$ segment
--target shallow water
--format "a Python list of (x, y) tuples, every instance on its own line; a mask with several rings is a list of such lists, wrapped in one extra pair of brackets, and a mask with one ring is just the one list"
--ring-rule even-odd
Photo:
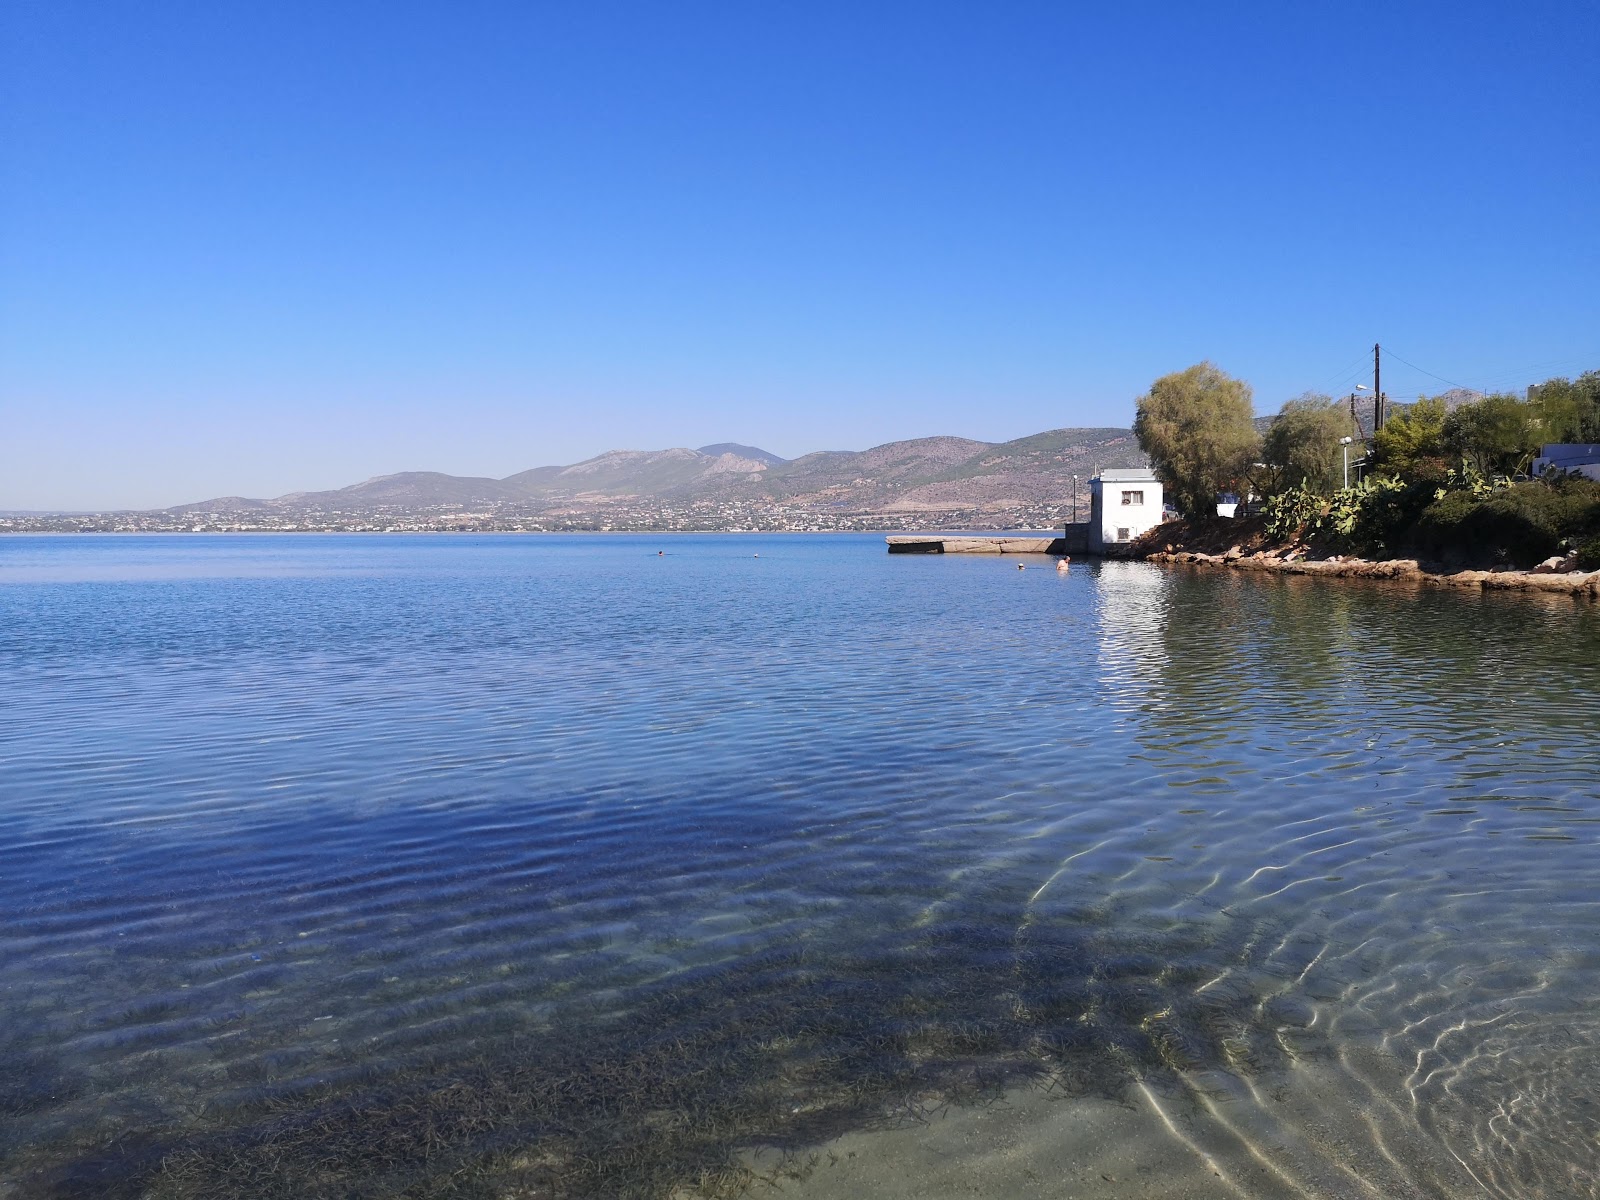
[[(1073, 1181), (1072, 1195), (1600, 1196), (1600, 788), (1600, 614), (1585, 602), (1106, 564), (1017, 571), (1013, 558), (887, 556), (875, 537), (167, 537), (0, 538), (0, 1196), (651, 1196), (736, 1189), (767, 1169), (786, 1186), (867, 1194), (931, 1167), (928, 1119), (966, 1121), (957, 1167), (1043, 1181), (1098, 1153), (1124, 1165)], [(1030, 1095), (1051, 1100), (1026, 1133), (984, 1134)]]

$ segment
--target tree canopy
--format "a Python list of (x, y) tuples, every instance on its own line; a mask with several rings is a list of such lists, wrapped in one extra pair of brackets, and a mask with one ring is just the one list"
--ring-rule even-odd
[(1537, 407), (1544, 442), (1600, 442), (1600, 371), (1589, 371), (1574, 380), (1555, 378), (1529, 388), (1528, 401)]
[(1600, 372), (1590, 371), (1574, 379), (1557, 378), (1529, 388), (1526, 401), (1513, 394), (1486, 395), (1473, 402), (1448, 410), (1442, 400), (1421, 397), (1415, 405), (1396, 408), (1384, 428), (1373, 437), (1368, 461), (1371, 472), (1408, 481), (1442, 478), (1447, 467), (1465, 466), (1486, 477), (1513, 477), (1527, 470), (1543, 443), (1600, 441)]
[(1175, 507), (1187, 517), (1214, 515), (1218, 494), (1236, 489), (1260, 450), (1260, 441), (1252, 424), (1252, 393), (1248, 384), (1227, 374), (1208, 361), (1158, 379), (1138, 402), (1134, 432)]
[(1447, 413), (1444, 401), (1423, 396), (1413, 405), (1395, 408), (1381, 429), (1372, 436), (1368, 457), (1369, 470), (1375, 474), (1391, 475), (1408, 480), (1425, 476), (1442, 476), (1448, 464), (1449, 451), (1444, 440), (1444, 427)]
[(1486, 476), (1498, 475), (1511, 476), (1526, 470), (1545, 438), (1537, 407), (1509, 394), (1495, 394), (1455, 409), (1446, 415), (1441, 436), (1448, 450)]
[(1328, 494), (1342, 486), (1344, 468), (1339, 439), (1356, 436), (1358, 431), (1347, 406), (1324, 395), (1308, 393), (1285, 403), (1269, 428), (1262, 445), (1262, 459), (1273, 472), (1278, 485), (1302, 487), (1311, 492)]

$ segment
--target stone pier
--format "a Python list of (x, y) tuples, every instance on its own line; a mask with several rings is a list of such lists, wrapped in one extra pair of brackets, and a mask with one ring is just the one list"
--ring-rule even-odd
[(886, 538), (889, 554), (903, 553), (940, 554), (945, 553), (984, 554), (1042, 554), (1065, 555), (1069, 553), (1065, 538), (1057, 536), (955, 535), (893, 535)]

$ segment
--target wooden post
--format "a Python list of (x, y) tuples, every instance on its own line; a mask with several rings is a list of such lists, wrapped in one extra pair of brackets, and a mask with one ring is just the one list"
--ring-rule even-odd
[(1374, 434), (1382, 428), (1384, 419), (1383, 402), (1381, 387), (1381, 352), (1379, 344), (1374, 344)]

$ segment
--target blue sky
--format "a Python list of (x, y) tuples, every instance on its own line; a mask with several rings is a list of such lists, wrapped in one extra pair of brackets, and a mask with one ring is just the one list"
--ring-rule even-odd
[(360, 3), (13, 0), (0, 36), (0, 508), (152, 506), (222, 494), (271, 495), (414, 468), (496, 476), (607, 450), (742, 440), (788, 456), (937, 433), (1001, 440), (1064, 425), (1124, 425), (1151, 379), (1206, 358), (1253, 383), (1259, 412), (1307, 389), (1342, 393), (1367, 377), (1374, 340), (1393, 350), (1383, 377), (1390, 394), (1512, 387), (1600, 366), (1600, 12), (1594, 1), (1430, 4), (699, 3)]

